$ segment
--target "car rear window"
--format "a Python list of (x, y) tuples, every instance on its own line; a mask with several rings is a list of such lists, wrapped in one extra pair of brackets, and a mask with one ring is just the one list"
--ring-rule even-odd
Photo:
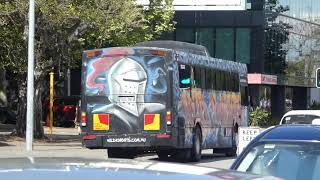
[(283, 124), (312, 124), (312, 121), (315, 119), (319, 119), (320, 117), (315, 115), (291, 115), (284, 117), (282, 123)]

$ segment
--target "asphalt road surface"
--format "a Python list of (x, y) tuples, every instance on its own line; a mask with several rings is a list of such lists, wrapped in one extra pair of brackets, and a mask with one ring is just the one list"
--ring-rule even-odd
[[(192, 162), (187, 164), (190, 164), (202, 166), (218, 168), (224, 169), (228, 169), (231, 165), (233, 162), (235, 157), (227, 157), (223, 154), (214, 154), (213, 155), (212, 150), (206, 150), (202, 151), (202, 158), (200, 162)], [(146, 154), (148, 155), (143, 155), (139, 157), (135, 158), (135, 159), (140, 160), (147, 160), (160, 161), (157, 155), (150, 155)], [(173, 162), (175, 163), (178, 162), (173, 159), (170, 159), (166, 161), (169, 162)]]
[[(53, 141), (47, 140), (46, 141), (34, 142), (34, 150), (31, 152), (26, 152), (25, 147), (26, 147), (24, 139), (8, 139), (6, 135), (11, 132), (1, 127), (0, 134), (0, 158), (17, 157), (33, 156), (36, 157), (76, 157), (98, 159), (103, 159), (107, 158), (107, 150), (102, 149), (92, 150), (85, 148), (81, 146), (80, 138), (78, 135), (77, 129), (73, 128), (54, 128)], [(234, 160), (234, 157), (227, 157), (222, 154), (213, 154), (211, 150), (204, 150), (202, 158), (200, 162), (192, 163), (187, 164), (191, 164), (209, 167), (228, 169), (231, 165)], [(153, 154), (145, 154), (134, 159), (138, 160), (145, 160), (160, 161), (157, 155)], [(49, 138), (52, 136), (48, 134), (49, 129), (45, 127), (45, 133)], [(168, 161), (176, 163), (178, 162), (170, 158)]]

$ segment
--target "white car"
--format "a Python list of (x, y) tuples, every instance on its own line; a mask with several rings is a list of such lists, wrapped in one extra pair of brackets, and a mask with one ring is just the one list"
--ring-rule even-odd
[(281, 118), (280, 125), (283, 124), (313, 124), (313, 121), (316, 120), (320, 120), (320, 110), (293, 110), (288, 112)]

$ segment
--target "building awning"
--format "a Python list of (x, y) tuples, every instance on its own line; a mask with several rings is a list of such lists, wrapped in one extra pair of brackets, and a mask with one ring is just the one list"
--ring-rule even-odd
[(275, 75), (258, 74), (248, 74), (248, 84), (264, 84), (273, 85), (277, 85), (277, 76)]
[(277, 75), (273, 75), (254, 73), (249, 73), (248, 75), (247, 73), (248, 84), (251, 85), (264, 85), (262, 84), (269, 85), (275, 85), (286, 86), (299, 87), (303, 87), (314, 88), (315, 86), (315, 78), (302, 77), (294, 76)]

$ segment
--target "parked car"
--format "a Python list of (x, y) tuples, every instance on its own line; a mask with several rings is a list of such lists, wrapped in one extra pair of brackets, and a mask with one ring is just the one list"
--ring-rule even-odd
[[(71, 97), (57, 97), (54, 99), (53, 110), (53, 125), (57, 127), (73, 127), (75, 126), (76, 108), (79, 101), (79, 97), (69, 96)], [(47, 109), (46, 108), (45, 115), (46, 119), (45, 120), (47, 125), (49, 125), (49, 102), (46, 102), (45, 105)]]
[[(264, 131), (251, 141), (238, 157), (232, 165), (230, 169), (234, 170), (262, 175), (267, 175), (279, 177), (288, 180), (320, 180), (320, 125), (306, 124), (292, 124), (290, 125), (280, 125), (269, 128)], [(319, 123), (319, 119), (313, 122)]]
[(287, 112), (281, 119), (280, 124), (311, 124), (313, 119), (319, 119), (320, 117), (320, 110), (294, 110)]
[(195, 165), (187, 165), (159, 162), (145, 161), (123, 160), (118, 160), (114, 159), (104, 160), (82, 159), (76, 158), (32, 158), (16, 158), (0, 159), (0, 179), (8, 180), (6, 179), (15, 180), (28, 179), (39, 180), (48, 179), (71, 180), (105, 179), (110, 180), (121, 180), (125, 179), (136, 180), (146, 179), (159, 180), (163, 179), (168, 180), (178, 180), (182, 179), (187, 180), (252, 180), (256, 179), (263, 180), (276, 180), (279, 178), (271, 177), (263, 177), (256, 175), (227, 170), (220, 170), (212, 168), (193, 166)]

